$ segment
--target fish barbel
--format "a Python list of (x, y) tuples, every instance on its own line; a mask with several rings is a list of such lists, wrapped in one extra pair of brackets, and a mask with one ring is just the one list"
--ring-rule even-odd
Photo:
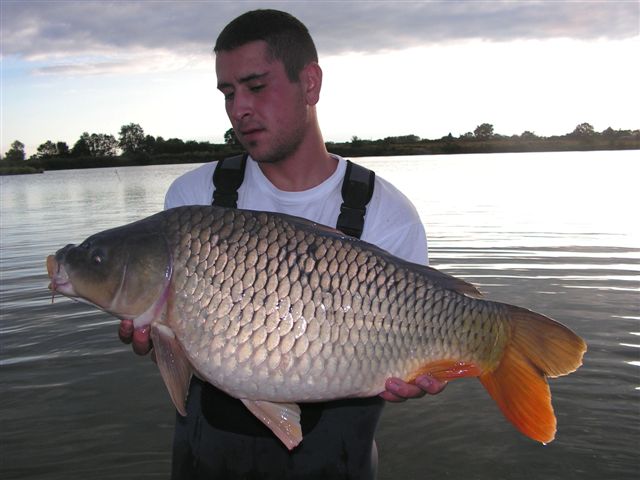
[(182, 414), (192, 373), (239, 399), (291, 449), (302, 440), (298, 402), (374, 396), (383, 391), (386, 378), (399, 377), (410, 383), (424, 373), (441, 380), (470, 376), (478, 377), (505, 415), (524, 434), (543, 443), (552, 441), (557, 427), (546, 378), (568, 374), (580, 367), (587, 344), (563, 324), (520, 307), (481, 299), (476, 287), (431, 268), (403, 261), (374, 246), (327, 227), (288, 215), (206, 206), (188, 206), (171, 209), (130, 224), (93, 235), (77, 246), (68, 245), (46, 259), (52, 291), (84, 300), (121, 319), (132, 319), (136, 328), (149, 326), (160, 372), (178, 411)]

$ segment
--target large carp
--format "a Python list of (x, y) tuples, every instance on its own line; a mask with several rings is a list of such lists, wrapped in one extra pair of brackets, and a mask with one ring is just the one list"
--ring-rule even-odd
[(393, 375), (411, 383), (420, 374), (429, 374), (441, 380), (477, 376), (509, 420), (526, 435), (541, 442), (551, 442), (557, 429), (546, 378), (568, 374), (580, 366), (586, 346), (583, 340), (566, 327), (542, 315), (515, 306), (479, 299), (479, 293), (472, 285), (431, 268), (406, 262), (372, 245), (302, 219), (286, 215), (206, 206), (190, 206), (171, 209), (121, 227), (95, 234), (77, 246), (68, 245), (46, 259), (52, 291), (82, 299), (121, 319), (132, 319), (137, 328), (149, 326), (162, 378), (178, 411), (184, 415), (189, 380), (193, 373), (240, 400), (291, 449), (302, 440), (298, 402), (321, 401), (343, 398), (375, 396), (384, 390), (385, 380)]

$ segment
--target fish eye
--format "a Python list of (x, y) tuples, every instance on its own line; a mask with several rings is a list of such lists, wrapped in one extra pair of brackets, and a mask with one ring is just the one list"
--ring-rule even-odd
[(95, 249), (91, 254), (91, 258), (92, 262), (96, 265), (101, 265), (104, 261), (104, 256), (105, 258), (104, 252), (98, 249)]

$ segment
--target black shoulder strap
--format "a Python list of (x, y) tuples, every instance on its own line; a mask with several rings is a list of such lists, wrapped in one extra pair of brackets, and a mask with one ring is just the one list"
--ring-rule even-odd
[(247, 158), (248, 155), (245, 153), (240, 155), (229, 157), (219, 161), (215, 169), (213, 176), (214, 191), (211, 205), (237, 208), (238, 193), (236, 193), (243, 182)]
[(373, 171), (347, 160), (347, 167), (342, 187), (342, 194), (343, 202), (340, 209), (341, 212), (338, 219), (336, 228), (344, 233), (360, 239), (364, 225), (364, 220), (367, 206), (372, 197), (375, 183), (375, 174)]
[[(337, 223), (336, 228), (346, 234), (360, 239), (364, 225), (364, 220), (367, 206), (372, 197), (375, 183), (375, 173), (366, 168), (347, 160), (347, 167), (341, 190), (343, 201)], [(237, 191), (242, 184), (248, 155), (244, 154), (226, 158), (218, 162), (213, 175), (213, 181), (215, 189), (213, 194), (212, 205), (237, 208), (238, 192)]]

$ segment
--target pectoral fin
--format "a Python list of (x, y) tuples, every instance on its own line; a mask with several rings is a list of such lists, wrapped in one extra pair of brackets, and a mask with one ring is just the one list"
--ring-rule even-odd
[(191, 366), (172, 330), (165, 325), (159, 324), (152, 324), (150, 333), (154, 348), (157, 362), (161, 375), (176, 408), (181, 415), (186, 416), (186, 411), (185, 404), (192, 372)]
[(285, 445), (290, 451), (302, 441), (302, 432), (300, 422), (301, 411), (299, 406), (294, 403), (277, 403), (265, 401), (241, 399), (245, 406), (273, 432)]

